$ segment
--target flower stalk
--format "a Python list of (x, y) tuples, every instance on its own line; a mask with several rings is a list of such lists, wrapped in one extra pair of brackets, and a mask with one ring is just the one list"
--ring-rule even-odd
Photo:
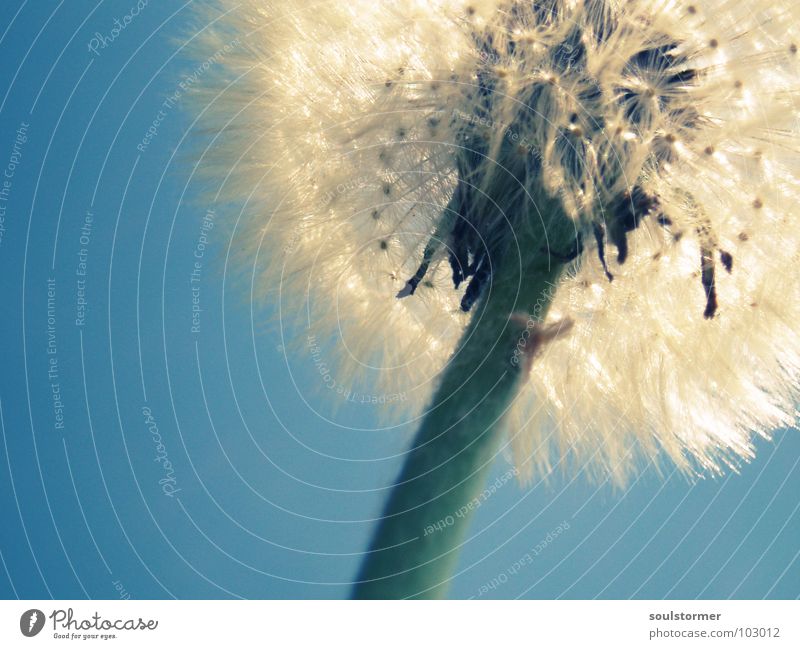
[[(530, 363), (544, 341), (554, 336), (541, 328), (563, 263), (541, 252), (556, 244), (566, 248), (571, 235), (556, 201), (546, 201), (550, 214), (536, 227), (519, 228), (514, 234), (515, 250), (503, 255), (492, 255), (492, 284), (486, 290), (452, 358), (443, 371), (441, 383), (424, 418), (391, 495), (355, 585), (354, 597), (369, 599), (436, 598), (445, 596), (473, 511), (457, 516), (482, 491), (493, 461), (501, 445), (504, 419), (530, 369)], [(441, 520), (447, 523), (429, 531)]]

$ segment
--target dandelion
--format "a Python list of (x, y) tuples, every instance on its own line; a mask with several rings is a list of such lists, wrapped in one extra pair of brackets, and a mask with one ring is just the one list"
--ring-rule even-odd
[(241, 45), (202, 81), (194, 97), (200, 123), (216, 133), (203, 168), (223, 180), (220, 198), (245, 203), (243, 261), (256, 269), (265, 299), (280, 300), (282, 311), (338, 337), (336, 369), (351, 382), (379, 380), (388, 393), (429, 391), (416, 404), (423, 422), (361, 576), (360, 596), (430, 596), (442, 593), (465, 529), (459, 524), (422, 539), (421, 529), (472, 500), (506, 431), (520, 474), (527, 476), (570, 465), (620, 484), (645, 461), (669, 460), (690, 476), (733, 469), (754, 455), (753, 437), (794, 423), (800, 363), (800, 266), (798, 113), (800, 6), (793, 0), (746, 3), (730, 0), (428, 0), (298, 3), (258, 0), (223, 0), (207, 11), (210, 24), (193, 41), (203, 58), (235, 37)]

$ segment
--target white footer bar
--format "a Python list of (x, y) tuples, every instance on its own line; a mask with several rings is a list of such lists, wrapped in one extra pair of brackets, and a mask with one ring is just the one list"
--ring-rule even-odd
[(800, 647), (800, 604), (796, 601), (460, 601), (429, 602), (253, 601), (113, 601), (0, 601), (0, 647), (96, 646), (160, 648), (221, 646), (227, 649), (246, 647), (334, 647), (388, 649), (416, 646), (458, 648), (527, 648), (579, 646), (621, 649), (627, 647), (687, 646)]

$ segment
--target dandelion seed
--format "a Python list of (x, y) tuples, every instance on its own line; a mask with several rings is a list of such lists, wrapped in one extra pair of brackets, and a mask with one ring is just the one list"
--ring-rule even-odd
[[(532, 371), (515, 389), (512, 412), (504, 417), (522, 476), (568, 463), (621, 483), (646, 459), (668, 458), (687, 473), (720, 472), (754, 456), (753, 437), (795, 423), (800, 371), (800, 263), (800, 193), (797, 31), (800, 7), (794, 0), (748, 3), (731, 0), (600, 0), (375, 2), (363, 0), (308, 6), (279, 1), (220, 0), (227, 12), (195, 39), (204, 54), (232, 33), (243, 45), (203, 79), (196, 100), (203, 124), (221, 132), (206, 165), (231, 174), (220, 195), (237, 202), (243, 187), (252, 195), (246, 215), (250, 256), (265, 246), (264, 286), (286, 277), (281, 295), (308, 302), (315, 321), (370, 345), (345, 345), (337, 366), (355, 381), (364, 361), (378, 359), (385, 391), (399, 393), (440, 374), (469, 324), (499, 285), (498, 263), (510, 258), (569, 267), (555, 276), (551, 312), (536, 331), (555, 331), (559, 318), (572, 325), (557, 336), (541, 335)], [(362, 177), (368, 180), (329, 205), (321, 199), (339, 185)], [(542, 228), (549, 240), (531, 249), (519, 248), (532, 228)], [(357, 290), (339, 291), (340, 284), (356, 279)], [(368, 303), (368, 318), (351, 305)], [(354, 315), (337, 322), (333, 313)]]

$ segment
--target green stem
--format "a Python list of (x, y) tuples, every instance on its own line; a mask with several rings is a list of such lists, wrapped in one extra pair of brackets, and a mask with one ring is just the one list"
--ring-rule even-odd
[[(444, 370), (440, 386), (418, 432), (399, 479), (394, 488), (353, 592), (356, 599), (443, 598), (456, 564), (459, 547), (463, 543), (473, 508), (467, 506), (481, 494), (494, 457), (500, 448), (503, 417), (513, 401), (528, 367), (524, 361), (514, 364), (512, 358), (526, 328), (527, 316), (538, 322), (545, 318), (554, 286), (563, 267), (542, 250), (574, 240), (574, 229), (567, 234), (563, 219), (551, 216), (535, 231), (515, 234), (516, 246), (506, 254), (493, 257), (493, 275), (454, 356)], [(561, 215), (552, 201), (547, 206)], [(554, 242), (553, 231), (562, 231)], [(520, 314), (523, 318), (511, 318), (512, 314)]]

